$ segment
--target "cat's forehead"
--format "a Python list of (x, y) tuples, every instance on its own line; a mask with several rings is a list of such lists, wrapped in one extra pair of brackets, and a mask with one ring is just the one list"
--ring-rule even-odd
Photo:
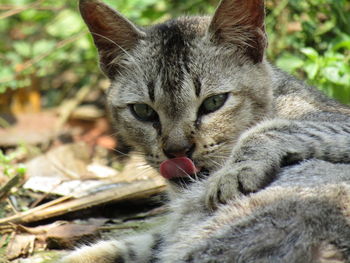
[[(153, 26), (147, 30), (147, 36), (137, 47), (131, 54), (131, 58), (124, 61), (126, 71), (118, 78), (117, 82), (121, 82), (118, 89), (122, 92), (118, 92), (123, 103), (146, 102), (144, 103), (156, 104), (160, 107), (166, 105), (165, 110), (170, 111), (169, 114), (173, 115), (185, 108), (198, 97), (212, 93), (220, 93), (221, 81), (226, 71), (230, 71), (230, 79), (236, 70), (232, 70), (233, 60), (227, 66), (227, 61), (230, 57), (225, 55), (225, 51), (213, 44), (206, 38), (208, 26), (210, 22), (210, 17), (184, 17), (178, 19), (169, 21), (165, 23)], [(215, 87), (215, 91), (210, 90)]]
[(204, 17), (185, 17), (170, 21), (152, 27), (148, 34), (149, 43), (152, 43), (151, 52), (149, 52), (156, 67), (151, 67), (156, 70), (149, 73), (161, 80), (164, 91), (173, 94), (177, 93), (182, 86), (186, 76), (195, 74), (194, 70), (191, 64), (195, 58), (193, 52), (194, 49), (193, 42), (204, 36), (206, 32), (207, 25), (209, 22), (209, 18)]
[[(184, 42), (189, 41), (196, 37), (200, 37), (205, 35), (208, 29), (210, 21), (210, 16), (191, 16), (189, 17), (180, 17), (176, 19), (170, 20), (160, 24), (157, 24), (146, 29), (148, 36), (152, 38), (153, 41), (157, 41), (157, 39), (166, 41), (169, 40), (182, 41)], [(165, 46), (172, 47), (176, 44), (178, 44), (178, 42), (168, 43), (164, 43)]]

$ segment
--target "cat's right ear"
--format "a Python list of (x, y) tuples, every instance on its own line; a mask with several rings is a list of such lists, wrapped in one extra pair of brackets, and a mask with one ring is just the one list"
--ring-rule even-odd
[(79, 6), (80, 12), (91, 33), (95, 44), (99, 52), (101, 68), (110, 79), (114, 78), (118, 68), (118, 61), (121, 56), (124, 55), (137, 44), (139, 40), (145, 36), (145, 33), (140, 30), (131, 22), (109, 6), (97, 0), (79, 0)]
[(264, 6), (264, 0), (222, 0), (219, 5), (212, 19), (209, 29), (209, 33), (212, 40), (219, 44), (228, 46), (233, 45), (243, 51), (254, 63), (258, 63), (262, 61), (264, 56), (264, 52), (267, 44), (264, 22), (265, 15)]

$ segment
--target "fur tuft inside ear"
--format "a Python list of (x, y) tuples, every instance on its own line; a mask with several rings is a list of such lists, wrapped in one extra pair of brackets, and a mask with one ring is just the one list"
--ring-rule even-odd
[(265, 31), (264, 20), (265, 15), (264, 6), (264, 0), (222, 0), (217, 9), (212, 19), (209, 29), (209, 33), (212, 37), (212, 40), (217, 42), (219, 44), (232, 44), (244, 51), (244, 53), (252, 59), (254, 63), (258, 63), (262, 61), (264, 56), (264, 52), (267, 45), (267, 40)]
[(135, 25), (109, 6), (97, 0), (79, 0), (79, 6), (80, 12), (91, 33), (95, 44), (98, 49), (100, 58), (100, 64), (102, 69), (108, 77), (113, 78), (117, 72), (117, 64), (118, 58), (134, 47), (139, 40), (146, 34), (143, 31), (139, 30)]

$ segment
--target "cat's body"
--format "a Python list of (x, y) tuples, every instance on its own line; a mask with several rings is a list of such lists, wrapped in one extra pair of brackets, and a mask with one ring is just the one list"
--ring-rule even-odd
[(157, 169), (171, 158), (190, 158), (199, 172), (194, 175), (176, 177), (170, 172), (162, 175), (169, 179), (170, 214), (169, 221), (161, 231), (117, 241), (108, 241), (80, 249), (64, 259), (66, 263), (91, 262), (111, 263), (116, 262), (324, 262), (346, 262), (350, 261), (350, 130), (350, 110), (323, 95), (316, 90), (271, 66), (264, 58), (266, 42), (264, 27), (264, 9), (262, 0), (223, 0), (213, 17), (185, 17), (141, 30), (98, 0), (80, 0), (80, 9), (99, 49), (101, 66), (112, 82), (108, 95), (108, 105), (120, 139), (129, 146), (144, 154), (147, 163)]
[(212, 215), (208, 214), (201, 198), (206, 186), (199, 183), (189, 192), (171, 203), (174, 212), (171, 216), (172, 223), (164, 234), (166, 243), (159, 253), (159, 262), (233, 262), (237, 263), (260, 262), (300, 262), (304, 263), (313, 262), (350, 262), (350, 228), (349, 224), (350, 200), (350, 188), (349, 183), (350, 165), (336, 165), (317, 160), (310, 160), (294, 167), (283, 168), (280, 173), (280, 178), (265, 189), (248, 197), (239, 198), (221, 207)]
[(350, 164), (333, 164), (318, 160), (310, 160), (297, 165), (284, 168), (279, 172), (279, 178), (267, 188), (247, 197), (243, 196), (222, 206), (214, 213), (209, 213), (204, 204), (205, 183), (201, 182), (192, 185), (190, 189), (171, 201), (169, 205), (172, 212), (168, 215), (168, 223), (153, 232), (138, 236), (132, 236), (123, 240), (115, 240), (103, 241), (92, 246), (86, 246), (82, 247), (64, 259), (63, 263), (149, 263), (153, 262), (162, 263), (210, 263), (300, 263), (341, 263), (350, 262)]

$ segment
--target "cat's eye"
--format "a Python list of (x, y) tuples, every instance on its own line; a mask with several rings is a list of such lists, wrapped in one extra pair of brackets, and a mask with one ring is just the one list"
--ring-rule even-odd
[(200, 107), (200, 112), (203, 114), (207, 114), (215, 111), (222, 107), (226, 101), (228, 96), (228, 93), (223, 93), (225, 94), (220, 94), (212, 96), (204, 100), (204, 101)]
[(153, 122), (157, 121), (158, 120), (158, 116), (157, 114), (149, 105), (145, 104), (130, 104), (129, 106), (132, 113), (136, 118), (142, 121)]

